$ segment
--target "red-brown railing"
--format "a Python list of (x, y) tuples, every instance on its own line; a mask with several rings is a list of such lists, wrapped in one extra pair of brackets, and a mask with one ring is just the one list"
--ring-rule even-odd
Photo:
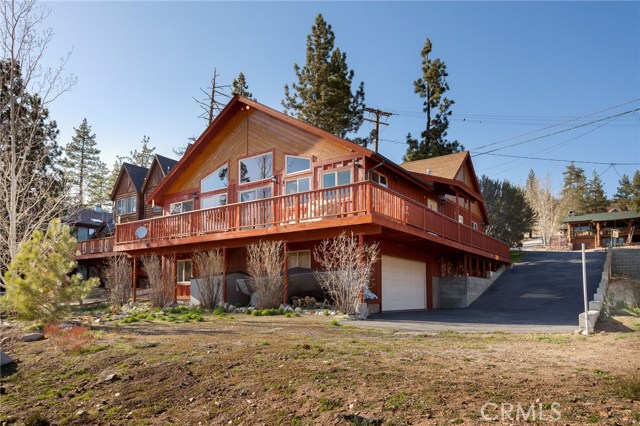
[(77, 243), (76, 250), (77, 255), (105, 254), (113, 252), (114, 244), (114, 237), (106, 237), (104, 238), (98, 238), (84, 241), (80, 241)]
[[(508, 258), (509, 250), (507, 245), (483, 233), (429, 208), (421, 203), (377, 185), (368, 181), (334, 188), (281, 196), (173, 215), (116, 225), (116, 244), (124, 244), (165, 240), (281, 225), (287, 225), (339, 217), (353, 216), (371, 213), (459, 243)], [(147, 235), (140, 240), (134, 233), (141, 225), (147, 229)]]

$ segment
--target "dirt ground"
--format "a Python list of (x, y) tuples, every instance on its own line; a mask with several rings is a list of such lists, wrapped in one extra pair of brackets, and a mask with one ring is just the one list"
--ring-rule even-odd
[(358, 329), (339, 324), (326, 316), (258, 317), (234, 314), (225, 317), (205, 316), (205, 322), (173, 324), (155, 321), (124, 324), (116, 321), (92, 326), (91, 334), (95, 340), (80, 353), (66, 353), (56, 347), (52, 339), (29, 343), (18, 341), (25, 332), (16, 324), (0, 326), (4, 341), (2, 349), (20, 362), (3, 368), (0, 397), (0, 424), (24, 424), (25, 418), (36, 413), (59, 425), (328, 425), (557, 424), (568, 425), (601, 424), (614, 425), (640, 425), (640, 317), (630, 314), (609, 319), (616, 330), (587, 337), (573, 334), (438, 333), (422, 334)]

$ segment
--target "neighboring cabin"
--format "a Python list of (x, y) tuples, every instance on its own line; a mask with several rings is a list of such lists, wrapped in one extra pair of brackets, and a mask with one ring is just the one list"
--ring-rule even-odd
[[(381, 155), (248, 99), (236, 96), (179, 161), (170, 166), (157, 156), (148, 172), (124, 165), (113, 193), (117, 214), (114, 250), (137, 258), (152, 253), (176, 256), (175, 270), (178, 276), (179, 296), (188, 297), (191, 274), (191, 256), (193, 252), (216, 248), (224, 249), (226, 268), (225, 299), (230, 302), (241, 296), (235, 293), (238, 278), (246, 277), (246, 246), (261, 239), (279, 239), (285, 242), (287, 291), (282, 298), (288, 302), (296, 293), (300, 274), (310, 275), (320, 267), (313, 258), (313, 247), (322, 240), (346, 232), (355, 234), (362, 243), (379, 243), (382, 255), (375, 268), (371, 289), (376, 298), (367, 301), (372, 311), (436, 308), (449, 305), (443, 296), (449, 287), (460, 284), (449, 283), (448, 277), (476, 277), (483, 279), (510, 262), (508, 246), (483, 233), (488, 220), (470, 156), (468, 152), (398, 165)], [(144, 212), (128, 208), (129, 199), (136, 197), (137, 206), (146, 201)], [(465, 280), (459, 297), (466, 301), (470, 282)], [(140, 240), (134, 233), (142, 225), (147, 235)]]
[(571, 215), (564, 218), (562, 222), (566, 227), (566, 236), (568, 244), (575, 250), (580, 250), (583, 243), (586, 249), (591, 249), (608, 246), (620, 246), (626, 244), (640, 243), (640, 212), (632, 211), (611, 211), (606, 213), (601, 213), (578, 215)]

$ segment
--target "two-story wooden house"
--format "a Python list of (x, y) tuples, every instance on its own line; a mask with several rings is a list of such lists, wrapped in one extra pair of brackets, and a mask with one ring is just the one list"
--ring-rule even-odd
[[(446, 286), (446, 276), (485, 277), (510, 262), (508, 246), (486, 235), (484, 229), (488, 220), (469, 153), (462, 153), (398, 165), (381, 155), (248, 99), (236, 95), (166, 176), (156, 176), (153, 190), (147, 189), (134, 168), (126, 168), (130, 183), (118, 181), (116, 201), (132, 197), (134, 187), (145, 194), (136, 200), (136, 208), (144, 201), (155, 216), (136, 221), (127, 201), (120, 203), (113, 251), (126, 253), (135, 259), (150, 253), (175, 256), (181, 296), (187, 295), (191, 271), (190, 258), (194, 252), (215, 248), (223, 249), (228, 273), (245, 272), (246, 245), (263, 239), (276, 239), (285, 242), (287, 268), (315, 269), (319, 267), (313, 257), (313, 248), (320, 241), (344, 232), (353, 233), (364, 243), (379, 242), (382, 256), (376, 267), (370, 290), (377, 297), (368, 301), (371, 312), (438, 307), (438, 287)], [(235, 286), (228, 274), (225, 289)], [(150, 168), (163, 168), (161, 159)], [(292, 294), (284, 294), (283, 299), (288, 301)]]

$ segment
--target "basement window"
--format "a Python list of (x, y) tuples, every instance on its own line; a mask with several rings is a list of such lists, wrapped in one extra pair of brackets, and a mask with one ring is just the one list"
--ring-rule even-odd
[(180, 284), (189, 284), (192, 276), (192, 260), (177, 260), (177, 282)]
[(288, 269), (297, 268), (302, 268), (311, 269), (311, 259), (310, 250), (301, 250), (299, 251), (290, 251), (287, 253)]

